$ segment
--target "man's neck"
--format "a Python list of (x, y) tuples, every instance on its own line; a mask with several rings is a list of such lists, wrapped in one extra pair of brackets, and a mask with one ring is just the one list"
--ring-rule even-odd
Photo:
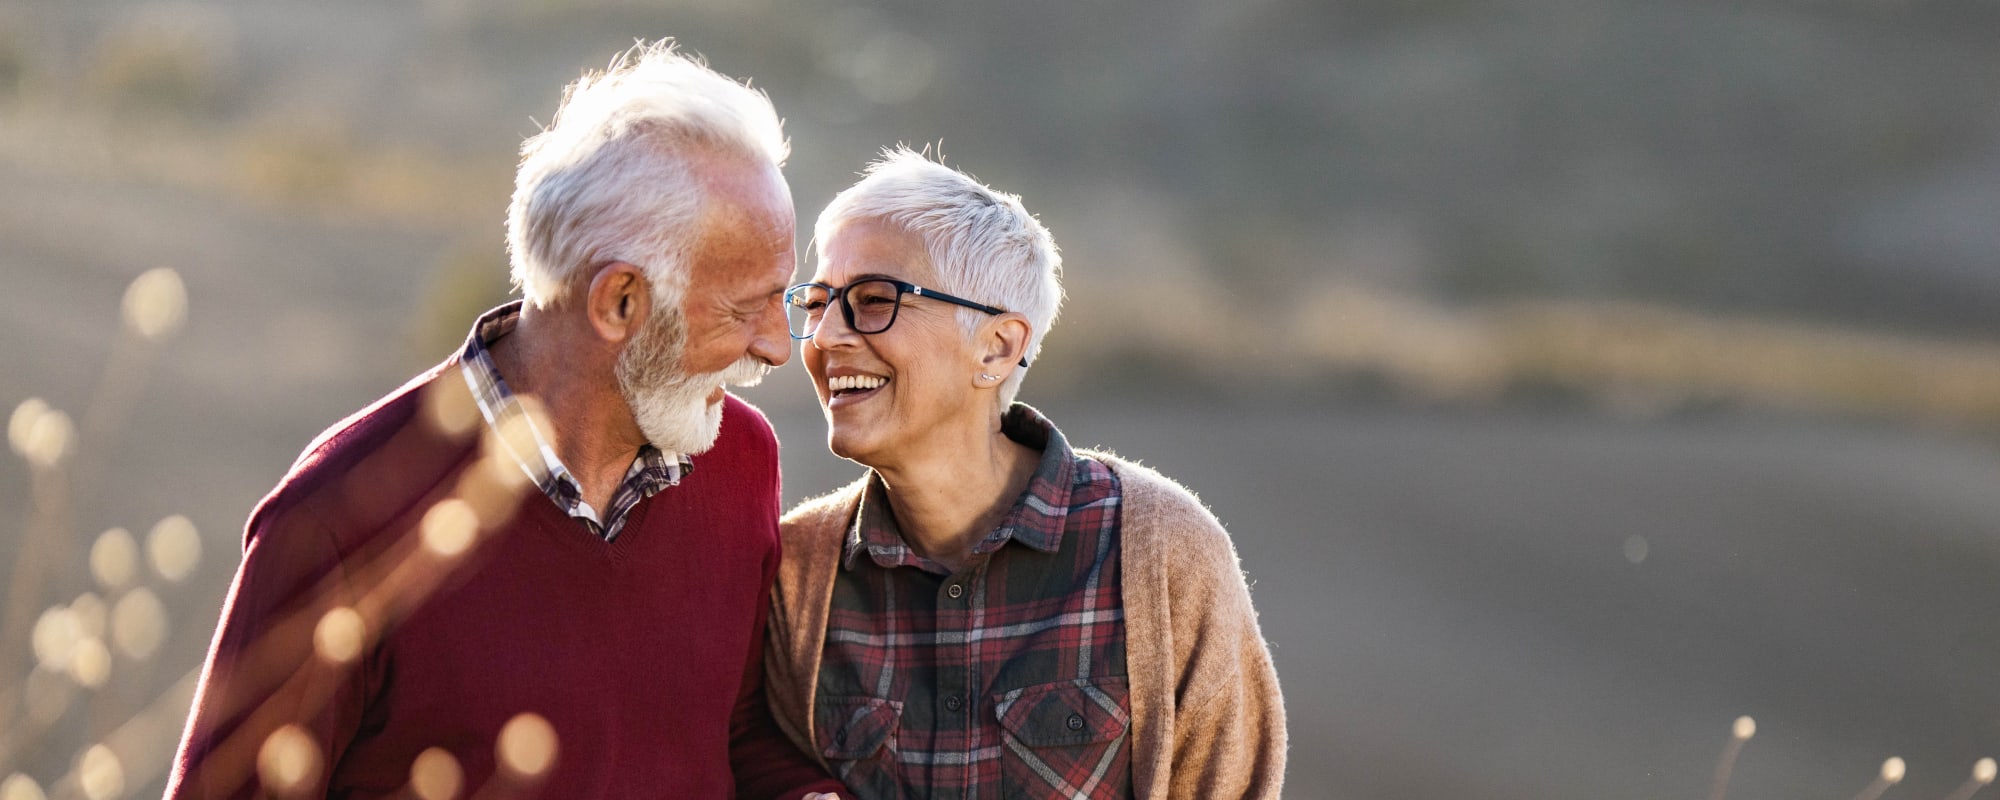
[(488, 348), (496, 368), (515, 394), (536, 397), (547, 413), (536, 421), (562, 463), (578, 483), (583, 500), (600, 511), (606, 508), (645, 441), (611, 375), (609, 368), (586, 355), (566, 352), (559, 331), (561, 320), (525, 307), (515, 329)]
[(971, 560), (973, 547), (991, 533), (1026, 488), (1040, 460), (1039, 452), (1013, 441), (1000, 432), (997, 423), (989, 430), (950, 446), (923, 446), (924, 457), (878, 468), (900, 531), (905, 541), (923, 555), (957, 573)]

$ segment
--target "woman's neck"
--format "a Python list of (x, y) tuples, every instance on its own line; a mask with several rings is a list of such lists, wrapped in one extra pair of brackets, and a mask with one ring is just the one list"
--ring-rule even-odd
[(956, 573), (970, 561), (973, 547), (991, 533), (1025, 490), (1040, 460), (1040, 453), (1007, 437), (997, 426), (954, 446), (925, 446), (923, 456), (888, 467), (877, 467), (899, 529), (906, 542), (922, 555)]

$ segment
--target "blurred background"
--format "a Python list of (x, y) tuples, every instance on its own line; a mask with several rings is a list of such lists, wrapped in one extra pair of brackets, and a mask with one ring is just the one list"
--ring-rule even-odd
[[(804, 221), (884, 146), (907, 142), (1024, 198), (1064, 248), (1069, 302), (1023, 392), (1072, 438), (1141, 459), (1195, 488), (1234, 534), (1284, 686), (1292, 739), (1288, 797), (1681, 798), (1708, 796), (1739, 715), (1756, 719), (1729, 785), (1734, 797), (1865, 796), (1892, 755), (1908, 767), (1888, 797), (1964, 796), (1977, 759), (2000, 752), (2000, 263), (2000, 6), (1984, 0), (1543, 0), (1179, 0), (997, 3), (752, 0), (424, 0), (144, 2), (0, 0), (0, 393), (13, 452), (0, 464), (0, 573), (8, 578), (0, 650), (1, 799), (156, 796), (252, 508), (315, 433), (453, 351), (477, 313), (507, 297), (501, 227), (518, 143), (552, 115), (564, 85), (638, 39), (670, 36), (772, 95), (794, 144), (788, 174)], [(803, 370), (791, 364), (745, 395), (769, 412), (783, 440), (788, 503), (847, 482), (860, 468), (830, 457)]]

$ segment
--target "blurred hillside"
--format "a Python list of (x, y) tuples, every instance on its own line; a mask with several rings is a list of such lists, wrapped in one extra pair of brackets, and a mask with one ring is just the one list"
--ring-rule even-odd
[[(1031, 10), (976, 4), (466, 2), (10, 3), (0, 13), (0, 86), (12, 132), (5, 155), (58, 171), (142, 167), (154, 178), (477, 237), (491, 232), (513, 148), (552, 108), (561, 83), (632, 37), (671, 35), (773, 93), (796, 144), (794, 187), (808, 213), (884, 143), (935, 143), (989, 180), (1023, 193), (1056, 229), (1080, 278), (1145, 280), (1197, 270), (1228, 282), (1228, 296), (1251, 299), (1315, 274), (1462, 300), (1520, 296), (1615, 297), (1869, 324), (1994, 333), (2000, 275), (1991, 265), (2000, 195), (2000, 55), (1990, 45), (2000, 9), (1986, 2), (1448, 2), (1044, 3)], [(83, 140), (22, 141), (43, 125), (71, 133), (109, 116), (115, 129)]]
[[(1479, 316), (1524, 299), (1580, 304), (1605, 317), (1634, 306), (1785, 323), (1809, 339), (1834, 329), (1952, 339), (2000, 334), (2000, 223), (2000, 52), (1989, 46), (2000, 8), (1984, 2), (1383, 2), (941, 3), (431, 1), (417, 4), (8, 2), (0, 14), (0, 161), (52, 179), (97, 178), (311, 217), (387, 226), (436, 243), (410, 265), (407, 367), (427, 362), (461, 333), (455, 320), (503, 293), (499, 229), (515, 146), (553, 110), (562, 83), (636, 37), (670, 35), (772, 93), (795, 143), (790, 178), (805, 219), (883, 145), (939, 143), (950, 160), (1024, 197), (1054, 230), (1067, 255), (1073, 312), (1050, 346), (1071, 368), (1040, 373), (1049, 389), (1145, 375), (1152, 352), (1191, 356), (1186, 378), (1224, 385), (1255, 377), (1313, 384), (1326, 374), (1376, 374), (1423, 395), (1443, 384), (1406, 374), (1458, 355), (1398, 347), (1332, 358), (1316, 336), (1341, 299), (1363, 298), (1361, 323), (1398, 313), (1374, 338), (1450, 338)], [(1447, 376), (1478, 395), (1552, 384), (1589, 391), (1617, 376), (1508, 371)], [(1802, 388), (1800, 406), (1878, 410)], [(1895, 384), (1894, 364), (1876, 364), (1862, 380)], [(1722, 396), (1757, 395), (1755, 387), (1725, 386)]]

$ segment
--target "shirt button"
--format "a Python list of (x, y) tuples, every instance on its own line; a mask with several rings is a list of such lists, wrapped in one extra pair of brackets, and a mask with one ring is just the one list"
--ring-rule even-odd
[(963, 706), (963, 701), (961, 697), (957, 695), (950, 695), (945, 700), (945, 707), (952, 712), (957, 712), (961, 710)]
[(1066, 721), (1066, 725), (1070, 731), (1079, 731), (1084, 728), (1085, 722), (1083, 718), (1079, 715), (1071, 714)]
[(957, 599), (961, 597), (964, 591), (963, 587), (959, 584), (954, 583), (949, 585), (946, 590), (947, 595), (953, 599)]

